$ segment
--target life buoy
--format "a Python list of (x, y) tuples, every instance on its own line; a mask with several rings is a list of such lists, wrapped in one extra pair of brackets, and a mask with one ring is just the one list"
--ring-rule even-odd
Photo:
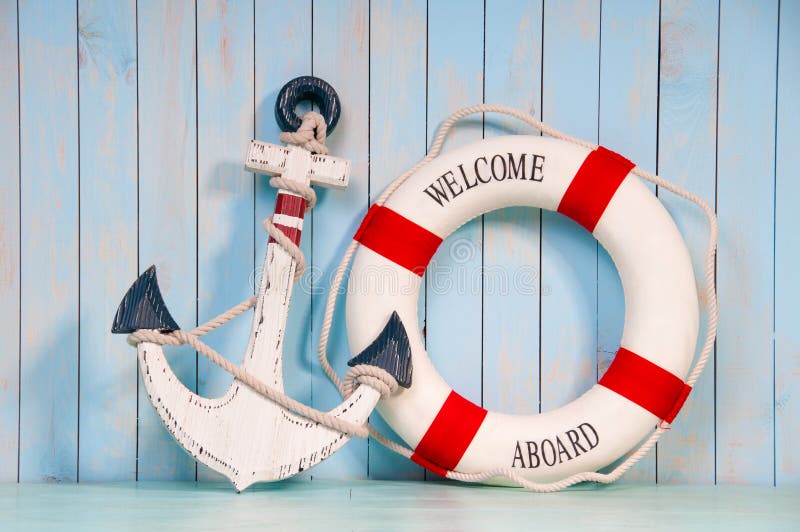
[[(663, 420), (671, 423), (692, 389), (684, 383), (697, 345), (699, 311), (695, 280), (688, 250), (672, 218), (647, 186), (630, 173), (634, 163), (602, 147), (592, 150), (562, 140), (535, 136), (508, 136), (479, 141), (437, 157), (408, 178), (382, 205), (371, 208), (354, 237), (361, 245), (355, 253), (349, 283), (346, 308), (348, 336), (352, 352), (357, 353), (369, 345), (396, 311), (407, 329), (412, 355), (413, 380), (409, 388), (380, 401), (378, 410), (397, 434), (413, 449), (412, 460), (441, 476), (450, 472), (475, 473), (505, 469), (534, 482), (552, 482), (583, 471), (597, 471), (625, 455)], [(618, 269), (624, 292), (626, 313), (621, 346), (610, 367), (596, 385), (574, 401), (553, 411), (535, 415), (511, 415), (488, 411), (462, 397), (442, 379), (428, 356), (419, 331), (417, 312), (421, 276), (440, 243), (458, 227), (482, 213), (509, 206), (530, 206), (559, 212), (578, 222), (606, 248)], [(437, 353), (437, 357), (454, 356), (458, 353)], [(504, 482), (499, 475), (488, 482)]]

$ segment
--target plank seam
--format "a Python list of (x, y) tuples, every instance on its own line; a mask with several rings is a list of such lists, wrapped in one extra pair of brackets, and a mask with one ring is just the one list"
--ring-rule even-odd
[[(715, 123), (715, 144), (714, 167), (714, 210), (716, 215), (718, 210), (718, 185), (719, 163), (719, 106), (720, 40), (721, 18), (721, 2), (717, 0), (717, 37), (716, 56)], [(718, 420), (718, 412), (717, 381), (718, 371), (716, 351), (717, 341), (715, 338), (713, 353), (713, 378), (714, 384), (713, 388), (714, 410), (714, 486), (718, 484), (718, 438), (717, 434)], [(717, 285), (717, 256), (715, 253), (714, 283), (716, 291)]]
[(77, 114), (77, 201), (78, 208), (77, 223), (78, 256), (77, 273), (78, 288), (77, 301), (77, 416), (76, 439), (76, 482), (80, 482), (80, 427), (81, 393), (81, 267), (81, 168), (81, 120), (80, 87), (80, 36), (81, 32), (80, 23), (80, 11), (79, 0), (75, 0), (75, 10), (76, 34), (75, 38), (76, 48), (75, 64), (76, 70)]
[[(141, 246), (140, 237), (140, 135), (139, 102), (139, 44), (138, 21), (138, 0), (135, 0), (134, 4), (135, 18), (134, 22), (136, 67), (136, 170), (136, 237), (137, 241), (136, 248), (136, 270), (138, 275), (140, 271), (140, 248)], [(136, 395), (135, 447), (134, 468), (134, 479), (138, 482), (139, 476), (139, 407), (140, 397), (139, 374), (140, 370), (138, 356), (136, 358), (136, 370), (134, 375)]]
[[(194, 66), (195, 88), (195, 203), (195, 296), (194, 300), (195, 308), (195, 326), (199, 325), (199, 222), (199, 60), (198, 55), (199, 51), (198, 40), (198, 13), (197, 0), (194, 0)], [(197, 393), (199, 386), (199, 355), (195, 350), (195, 381), (194, 392)], [(194, 467), (195, 483), (198, 479), (198, 462), (194, 461)]]
[[(661, 44), (662, 30), (662, 9), (663, 5), (662, 0), (658, 1), (658, 20), (657, 43), (656, 83), (656, 122), (655, 145), (655, 172), (658, 176), (660, 170), (659, 166), (660, 144), (660, 112), (661, 94), (660, 90), (661, 86), (661, 56), (662, 48)], [(655, 484), (659, 484), (659, 441), (654, 445), (655, 471)], [(655, 184), (655, 196), (659, 198), (659, 187)]]
[(777, 194), (778, 126), (778, 116), (780, 76), (780, 40), (781, 0), (778, 0), (777, 11), (776, 50), (775, 75), (776, 80), (775, 88), (773, 166), (773, 250), (772, 273), (772, 336), (771, 340), (772, 348), (772, 398), (773, 439), (772, 444), (773, 450), (773, 486), (777, 486), (777, 449), (776, 386), (776, 344), (775, 340), (776, 328), (776, 259), (777, 241), (776, 237), (777, 231)]
[(18, 236), (19, 240), (18, 253), (18, 261), (19, 283), (18, 287), (19, 297), (19, 307), (20, 317), (18, 321), (18, 381), (17, 386), (18, 390), (17, 419), (17, 483), (20, 483), (21, 443), (21, 399), (22, 381), (21, 377), (22, 327), (21, 313), (22, 309), (22, 277), (23, 273), (22, 266), (22, 169), (21, 108), (21, 76), (20, 61), (19, 0), (16, 1), (17, 28), (17, 107), (18, 129)]

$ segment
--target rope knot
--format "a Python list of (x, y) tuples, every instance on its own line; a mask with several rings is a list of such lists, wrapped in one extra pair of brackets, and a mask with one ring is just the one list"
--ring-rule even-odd
[(395, 393), (399, 387), (397, 380), (384, 369), (374, 366), (364, 364), (360, 364), (351, 368), (345, 376), (343, 392), (344, 392), (344, 398), (349, 398), (353, 393), (359, 384), (365, 384), (377, 390), (380, 394), (382, 399), (386, 399)]
[(317, 153), (325, 155), (329, 153), (328, 148), (325, 143), (327, 132), (327, 125), (323, 116), (316, 112), (311, 111), (303, 115), (301, 124), (296, 132), (282, 132), (279, 137), (282, 142), (301, 146), (313, 153)]

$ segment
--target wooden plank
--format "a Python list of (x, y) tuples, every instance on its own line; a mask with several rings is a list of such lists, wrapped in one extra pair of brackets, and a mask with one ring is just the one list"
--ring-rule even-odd
[(78, 373), (79, 357), (78, 334), (79, 314), (78, 135), (77, 16), (75, 3), (24, 2), (19, 7), (21, 218), (21, 263), (25, 273), (21, 280), (21, 307), (20, 451), (19, 480), (75, 480), (77, 476), (78, 428)]
[(774, 408), (773, 295), (775, 118), (777, 30), (777, 2), (725, 1), (720, 6), (717, 199), (720, 227), (717, 280), (722, 318), (717, 343), (720, 355), (717, 360), (717, 481), (721, 483), (738, 482), (772, 484), (774, 479)]
[(130, 346), (109, 334), (109, 321), (137, 271), (137, 191), (136, 6), (134, 0), (80, 0), (79, 5), (78, 61), (80, 89), (80, 297), (80, 417), (79, 480), (127, 480), (136, 478), (136, 358)]
[[(597, 244), (592, 236), (566, 217), (550, 212), (544, 212), (542, 221), (541, 372), (541, 409), (548, 411), (568, 403), (596, 383), (597, 375), (596, 353), (597, 325)], [(600, 2), (587, 0), (575, 0), (544, 5), (543, 97), (542, 116), (544, 121), (565, 132), (595, 142), (598, 132), (598, 96), (600, 29)]]
[[(454, 390), (476, 404), (482, 404), (481, 366), (482, 362), (482, 237), (483, 221), (481, 217), (464, 225), (447, 238), (434, 256), (427, 270), (426, 323), (426, 344), (430, 358), (442, 376)], [(482, 2), (473, 0), (459, 4), (456, 17), (452, 5), (444, 1), (429, 2), (428, 18), (428, 140), (432, 140), (441, 122), (454, 111), (483, 101), (483, 54), (484, 14)], [(482, 135), (482, 119), (479, 115), (458, 123), (448, 138), (443, 151), (480, 139)]]
[[(282, 0), (257, 0), (255, 7), (255, 127), (255, 138), (268, 142), (278, 143), (279, 130), (274, 115), (274, 107), (278, 91), (288, 80), (311, 73), (311, 1), (287, 3)], [(311, 404), (311, 377), (312, 365), (316, 365), (315, 348), (316, 340), (312, 338), (311, 321), (311, 298), (310, 281), (315, 270), (311, 269), (294, 287), (286, 329), (283, 363), (285, 393), (306, 404)], [(252, 281), (255, 290), (259, 286), (268, 237), (261, 225), (262, 220), (273, 214), (276, 191), (268, 185), (269, 176), (257, 175), (255, 187), (255, 260)], [(304, 222), (304, 231), (300, 246), (311, 265), (312, 221), (310, 215)]]
[[(374, 201), (388, 184), (423, 158), (426, 151), (425, 93), (426, 89), (426, 29), (427, 3), (422, 0), (383, 0), (371, 2), (370, 23), (370, 201)], [(419, 479), (423, 477), (423, 470), (411, 462), (371, 440), (369, 444), (369, 479)], [(375, 413), (370, 420), (378, 430), (398, 439), (381, 417)]]
[(797, 327), (797, 302), (800, 297), (800, 281), (793, 266), (797, 262), (800, 242), (796, 229), (800, 223), (800, 215), (793, 201), (800, 193), (794, 156), (800, 151), (800, 126), (797, 119), (800, 115), (800, 34), (797, 30), (800, 25), (800, 2), (782, 1), (780, 5), (780, 15), (777, 86), (776, 171), (775, 317), (775, 411), (776, 485), (800, 485), (800, 452), (796, 440), (800, 432), (800, 332)]
[[(316, 230), (312, 237), (313, 267), (319, 276), (312, 290), (313, 305), (312, 328), (316, 337), (321, 326), (330, 280), (366, 209), (368, 200), (369, 121), (369, 4), (366, 0), (350, 0), (342, 2), (320, 1), (313, 3), (313, 74), (329, 82), (339, 94), (342, 104), (341, 118), (328, 143), (332, 155), (351, 160), (352, 170), (349, 187), (343, 191), (318, 189), (319, 206), (310, 213)], [(314, 478), (366, 478), (368, 462), (366, 441), (351, 441), (348, 445), (313, 470), (311, 474)], [(339, 373), (344, 373), (346, 360), (350, 358), (345, 328), (344, 311), (345, 298), (339, 298), (329, 344), (330, 361)], [(341, 403), (341, 398), (315, 362), (312, 378), (312, 405), (316, 408), (329, 409)]]
[[(539, 412), (539, 335), (540, 209), (519, 207), (489, 213), (484, 216), (483, 345), (483, 406), (488, 409), (517, 414), (531, 414)], [(486, 4), (485, 102), (508, 105), (537, 114), (541, 108), (542, 41), (541, 37), (543, 1), (506, 0)], [(513, 134), (531, 134), (531, 129), (515, 119), (496, 114), (486, 116), (485, 137)]]
[[(141, 271), (153, 263), (157, 266), (159, 283), (172, 315), (183, 328), (191, 328), (196, 324), (197, 254), (197, 164), (195, 6), (191, 0), (165, 3), (153, 0), (138, 0), (139, 100), (139, 266)], [(138, 479), (195, 479), (195, 463), (171, 438), (153, 409), (140, 381), (138, 415)], [(196, 389), (196, 356), (190, 348), (168, 349), (168, 358), (175, 372), (190, 389)]]
[(684, 530), (796, 530), (800, 487), (774, 488), (741, 486), (682, 486), (614, 485), (595, 488), (584, 486), (561, 493), (538, 496), (520, 489), (472, 488), (452, 482), (286, 482), (249, 490), (235, 497), (226, 485), (183, 483), (83, 483), (76, 485), (0, 485), (0, 525), (7, 529), (54, 528), (60, 524), (78, 530), (133, 529), (176, 529), (379, 530), (387, 528), (387, 523), (400, 524), (403, 530), (453, 529), (458, 530), (532, 530), (531, 523), (542, 530), (623, 530), (651, 527)]
[(0, 5), (0, 122), (6, 125), (0, 129), (0, 345), (2, 349), (0, 353), (0, 481), (16, 481), (18, 470), (19, 404), (20, 276), (20, 217), (19, 130), (16, 126), (19, 122), (19, 78), (17, 36), (17, 4), (3, 1)]
[[(198, 319), (201, 324), (254, 294), (250, 280), (253, 269), (254, 237), (254, 175), (243, 169), (243, 155), (254, 133), (254, 6), (252, 1), (224, 3), (209, 0), (197, 2), (198, 113)], [(252, 323), (252, 314), (248, 313), (207, 336), (211, 346), (229, 359), (240, 363), (246, 350)], [(233, 380), (231, 376), (203, 357), (198, 363), (198, 394), (204, 397), (220, 397), (226, 392)], [(219, 474), (206, 467), (198, 467), (198, 479), (221, 478)]]
[[(599, 143), (624, 155), (641, 167), (652, 171), (656, 170), (657, 136), (659, 37), (659, 1), (651, 0), (632, 3), (621, 0), (607, 0), (602, 3), (601, 24), (599, 125)], [(625, 316), (624, 299), (620, 279), (612, 260), (603, 247), (598, 245), (597, 370), (597, 376), (603, 376), (619, 347)], [(624, 480), (654, 483), (656, 474), (656, 454), (652, 451), (624, 476)]]
[[(661, 30), (658, 169), (660, 175), (701, 196), (713, 206), (716, 201), (716, 132), (718, 0), (688, 3), (678, 0), (662, 1)], [(713, 483), (715, 478), (714, 385), (714, 363), (712, 359), (670, 431), (658, 444), (658, 483)], [(659, 197), (675, 220), (690, 249), (697, 279), (704, 279), (704, 258), (708, 235), (708, 227), (703, 213), (696, 206), (660, 188)], [(701, 332), (707, 322), (705, 315), (701, 314)]]

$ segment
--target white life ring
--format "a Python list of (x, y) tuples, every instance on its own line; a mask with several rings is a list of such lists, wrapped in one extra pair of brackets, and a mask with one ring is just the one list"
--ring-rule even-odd
[[(436, 473), (477, 473), (505, 469), (533, 482), (553, 482), (579, 472), (594, 471), (613, 463), (645, 438), (661, 420), (672, 421), (691, 390), (684, 382), (696, 348), (699, 314), (695, 280), (688, 250), (673, 220), (652, 192), (631, 171), (634, 163), (602, 147), (592, 150), (561, 140), (536, 136), (508, 136), (479, 141), (439, 156), (412, 175), (382, 205), (371, 208), (354, 238), (360, 243), (351, 270), (346, 307), (349, 342), (353, 354), (370, 345), (396, 310), (407, 329), (412, 353), (412, 386), (379, 402), (378, 410), (397, 434), (414, 450), (412, 460)], [(488, 411), (460, 396), (442, 379), (427, 355), (418, 326), (418, 299), (422, 273), (442, 240), (467, 221), (483, 213), (508, 206), (532, 206), (566, 214), (591, 232), (609, 253), (619, 271), (625, 298), (625, 323), (619, 351), (605, 375), (586, 393), (559, 409), (536, 415), (511, 415)], [(440, 358), (458, 353), (437, 353)], [(488, 482), (502, 482), (500, 475)]]

